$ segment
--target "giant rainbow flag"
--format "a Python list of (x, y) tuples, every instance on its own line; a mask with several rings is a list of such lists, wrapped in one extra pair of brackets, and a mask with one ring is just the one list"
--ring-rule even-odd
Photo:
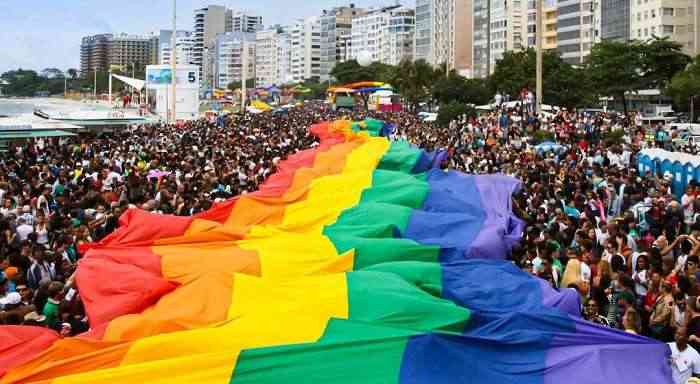
[(5, 372), (1, 383), (39, 382), (46, 383), (403, 383), (664, 383), (670, 380), (667, 345), (646, 338), (596, 326), (579, 318), (579, 297), (572, 289), (557, 291), (504, 260), (521, 236), (523, 224), (510, 211), (510, 195), (520, 186), (517, 180), (502, 176), (474, 176), (438, 169), (444, 153), (426, 153), (401, 141), (389, 141), (383, 136), (392, 126), (373, 119), (362, 122), (338, 121), (317, 124), (310, 129), (320, 138), (320, 146), (292, 155), (258, 191), (227, 201), (196, 217), (170, 217), (134, 210), (124, 213), (119, 230), (90, 248), (78, 269), (77, 282), (92, 328), (86, 335), (61, 339), (46, 329), (31, 327), (0, 327), (0, 371)]

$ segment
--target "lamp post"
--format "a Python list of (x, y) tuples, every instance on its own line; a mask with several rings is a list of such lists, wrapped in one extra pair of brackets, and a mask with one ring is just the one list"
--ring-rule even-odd
[(693, 123), (694, 121), (694, 98), (698, 96), (699, 95), (692, 95), (690, 98), (690, 123)]
[(176, 120), (176, 56), (175, 52), (176, 36), (176, 0), (173, 0), (173, 25), (171, 41), (171, 101), (171, 123), (175, 124)]
[(543, 0), (537, 0), (536, 21), (536, 92), (536, 113), (538, 116), (541, 112), (542, 96), (542, 86), (543, 88), (542, 79), (542, 41), (543, 33), (542, 29), (543, 21)]

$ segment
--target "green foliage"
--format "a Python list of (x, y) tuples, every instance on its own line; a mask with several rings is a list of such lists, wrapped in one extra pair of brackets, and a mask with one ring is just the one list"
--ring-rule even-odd
[(77, 79), (78, 75), (78, 70), (74, 68), (71, 68), (66, 71), (66, 72), (69, 77), (69, 78), (74, 80)]
[[(686, 110), (688, 106), (691, 97), (698, 95), (700, 95), (700, 62), (698, 56), (694, 60), (686, 69), (675, 74), (666, 88), (666, 94), (673, 98), (675, 105), (681, 110)], [(695, 98), (695, 102), (700, 101), (700, 99)]]
[(414, 62), (409, 60), (402, 60), (399, 64), (390, 82), (395, 88), (406, 100), (413, 111), (416, 111), (419, 103), (430, 100), (431, 96), (431, 88), (436, 79), (439, 77), (435, 70), (424, 60), (421, 59)]
[[(571, 108), (589, 105), (594, 101), (594, 93), (587, 80), (586, 72), (563, 61), (556, 52), (546, 50), (543, 54), (543, 103)], [(509, 94), (516, 99), (523, 87), (535, 91), (536, 83), (536, 52), (532, 49), (522, 51), (510, 51), (505, 53), (502, 59), (498, 61), (493, 74), (490, 78), (491, 86), (491, 96), (497, 90), (504, 94)]]
[(482, 79), (468, 79), (459, 75), (455, 71), (451, 71), (447, 77), (441, 75), (432, 87), (432, 97), (441, 104), (446, 104), (455, 101), (462, 103), (479, 105), (488, 103), (492, 93), (486, 80)]
[(683, 45), (671, 40), (667, 37), (661, 38), (655, 37), (638, 46), (640, 58), (642, 78), (645, 88), (657, 88), (662, 89), (667, 86), (675, 74), (684, 70), (691, 61), (691, 58), (682, 51)]
[[(234, 91), (232, 90), (240, 89), (242, 84), (241, 81), (233, 81), (235, 82), (230, 82), (227, 86), (228, 89)], [(248, 89), (255, 88), (255, 79), (246, 79), (246, 88)]]
[(336, 79), (338, 84), (344, 84), (363, 81), (374, 81), (389, 82), (397, 68), (393, 66), (379, 62), (375, 62), (365, 67), (359, 65), (357, 61), (353, 59), (345, 62), (337, 63), (330, 73), (331, 76)]
[(476, 110), (472, 107), (466, 105), (466, 104), (453, 100), (448, 103), (442, 104), (440, 106), (437, 118), (437, 124), (443, 127), (447, 127), (450, 122), (464, 115), (468, 117), (476, 117)]
[(314, 79), (309, 79), (302, 83), (301, 85), (311, 90), (311, 92), (304, 95), (304, 99), (322, 99), (325, 97), (325, 93), (327, 89), (327, 83), (320, 83), (317, 78), (312, 78)]
[(535, 141), (535, 143), (540, 143), (546, 141), (554, 141), (554, 137), (553, 133), (548, 131), (542, 130), (538, 130), (534, 132), (533, 137)]

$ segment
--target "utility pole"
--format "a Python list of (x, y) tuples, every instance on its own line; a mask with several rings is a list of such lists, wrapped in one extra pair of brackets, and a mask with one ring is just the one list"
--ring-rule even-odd
[(176, 116), (176, 56), (175, 52), (176, 36), (177, 29), (176, 24), (176, 14), (177, 0), (173, 0), (173, 24), (172, 28), (171, 45), (171, 101), (171, 123), (175, 123), (177, 119)]
[(536, 21), (536, 112), (539, 116), (541, 112), (542, 96), (542, 90), (543, 86), (542, 81), (542, 53), (543, 21), (543, 0), (537, 0)]
[[(135, 87), (133, 86), (131, 86), (131, 97), (130, 102), (133, 104), (134, 95)], [(135, 64), (136, 63), (132, 62), (132, 78), (135, 78)]]
[(242, 114), (246, 113), (245, 107), (246, 101), (246, 92), (247, 72), (248, 58), (247, 45), (244, 37), (242, 40), (242, 53), (241, 62), (242, 60), (241, 80), (241, 110)]
[(67, 98), (67, 78), (64, 74), (64, 98)]

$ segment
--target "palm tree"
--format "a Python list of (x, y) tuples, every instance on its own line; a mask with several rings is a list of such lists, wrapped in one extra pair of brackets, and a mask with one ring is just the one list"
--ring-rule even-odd
[(430, 90), (433, 83), (436, 78), (436, 73), (430, 65), (425, 60), (421, 59), (414, 62), (410, 60), (405, 59), (400, 62), (391, 82), (398, 90), (408, 102), (412, 111), (416, 111), (420, 102), (429, 100), (431, 94)]
[(78, 74), (78, 73), (77, 69), (73, 68), (71, 68), (67, 70), (67, 73), (72, 80), (74, 80), (77, 78)]

